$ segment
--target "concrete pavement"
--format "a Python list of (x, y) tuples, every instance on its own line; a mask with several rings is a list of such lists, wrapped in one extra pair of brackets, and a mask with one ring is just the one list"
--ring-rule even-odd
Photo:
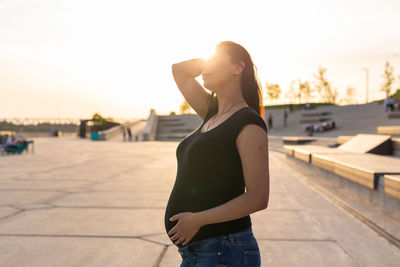
[[(176, 161), (175, 152), (178, 142), (134, 142), (81, 140), (74, 137), (50, 138), (35, 138), (35, 153), (0, 157), (0, 266), (179, 266), (181, 259), (176, 247), (169, 239), (164, 230), (163, 215), (176, 176)], [(400, 261), (400, 250), (358, 219), (337, 205), (307, 182), (312, 175), (283, 154), (274, 150), (270, 150), (271, 193), (269, 207), (265, 210), (251, 214), (254, 233), (260, 245), (263, 266), (397, 266)], [(381, 210), (373, 209), (360, 200), (354, 203), (364, 203), (364, 208), (372, 214), (369, 218), (389, 218), (389, 229), (397, 236), (400, 232), (400, 221), (395, 221), (397, 214), (383, 214)], [(338, 191), (337, 197), (349, 201), (355, 197)]]

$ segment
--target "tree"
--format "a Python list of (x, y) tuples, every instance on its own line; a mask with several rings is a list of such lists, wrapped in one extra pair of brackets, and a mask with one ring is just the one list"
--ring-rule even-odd
[(107, 120), (101, 115), (97, 112), (95, 113), (94, 113), (91, 120), (94, 122), (103, 123)]
[(269, 99), (273, 100), (278, 99), (282, 91), (279, 85), (274, 83), (269, 84), (271, 83), (266, 82), (266, 94)]
[(284, 95), (290, 99), (290, 102), (295, 102), (297, 100), (299, 104), (301, 100), (301, 96), (300, 94), (297, 86), (295, 86), (296, 82), (294, 79), (290, 84), (290, 90)]
[(191, 109), (191, 107), (187, 101), (186, 100), (185, 98), (184, 100), (180, 106), (180, 113), (182, 114), (189, 113)]
[(291, 81), (290, 89), (287, 93), (286, 96), (290, 98), (292, 102), (294, 99), (295, 101), (296, 99), (298, 103), (301, 103), (303, 98), (304, 99), (310, 100), (312, 94), (312, 90), (309, 82), (308, 81), (304, 81), (304, 83), (299, 77), (296, 82), (296, 80)]
[(399, 86), (396, 90), (396, 91), (399, 90), (400, 90), (400, 74), (398, 77), (399, 83), (398, 81)]
[(308, 101), (310, 100), (312, 94), (312, 90), (309, 82), (307, 81), (301, 82), (303, 81), (299, 80), (299, 87), (302, 97)]
[(346, 94), (344, 98), (343, 97), (342, 102), (347, 103), (345, 104), (350, 104), (354, 103), (355, 88), (349, 85), (348, 85), (346, 89)]
[(381, 76), (384, 78), (384, 82), (382, 84), (381, 91), (384, 91), (386, 95), (386, 99), (390, 94), (392, 89), (392, 85), (394, 81), (393, 68), (390, 64), (388, 60), (385, 65), (384, 74)]
[(317, 74), (313, 74), (313, 76), (316, 80), (314, 84), (315, 84), (315, 90), (319, 93), (322, 100), (326, 102), (332, 103), (336, 103), (337, 95), (338, 95), (337, 90), (336, 88), (332, 88), (332, 86), (325, 76), (325, 73), (327, 69), (320, 66), (319, 66)]

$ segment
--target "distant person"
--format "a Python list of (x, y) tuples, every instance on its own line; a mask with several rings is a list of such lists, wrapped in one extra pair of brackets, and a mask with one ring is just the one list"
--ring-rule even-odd
[(5, 145), (12, 144), (12, 140), (8, 134), (6, 134), (1, 137), (1, 142), (0, 147), (3, 148), (7, 146)]
[(14, 140), (13, 135), (7, 135), (7, 139), (6, 140), (5, 145), (8, 145), (13, 144)]
[(388, 110), (392, 112), (393, 111), (395, 110), (395, 101), (393, 97), (394, 96), (391, 96), (389, 97), (384, 100), (384, 104), (385, 112), (389, 111)]
[(123, 140), (125, 143), (126, 139), (126, 132), (124, 127), (122, 127)]
[[(164, 218), (166, 232), (171, 241), (177, 246), (182, 258), (181, 266), (195, 266), (193, 261), (201, 256), (201, 266), (219, 266), (222, 258), (226, 266), (250, 266), (257, 267), (261, 265), (261, 258), (258, 243), (253, 233), (250, 214), (268, 207), (269, 191), (268, 130), (263, 117), (264, 110), (259, 97), (261, 90), (252, 59), (246, 49), (236, 43), (228, 41), (218, 43), (214, 55), (208, 59), (195, 58), (177, 63), (172, 65), (172, 73), (176, 83), (186, 100), (203, 120), (196, 130), (181, 141), (175, 151), (179, 167), (174, 185), (166, 207)], [(209, 93), (194, 78), (201, 74)], [(242, 169), (241, 160), (246, 164), (246, 168)], [(252, 251), (248, 255), (246, 251)]]
[(314, 127), (312, 124), (311, 126), (306, 129), (308, 129), (307, 134), (309, 136), (313, 136), (314, 128)]
[(2, 147), (6, 140), (7, 139), (5, 135), (0, 135), (0, 147)]
[(130, 129), (128, 126), (127, 130), (129, 142), (130, 141), (132, 140), (132, 134)]
[(286, 109), (284, 109), (284, 126), (285, 128), (287, 124), (287, 120), (288, 114)]
[(268, 120), (267, 118), (268, 122), (268, 126), (271, 130), (273, 126), (273, 120), (272, 115), (270, 111), (268, 111)]
[(387, 98), (389, 97), (385, 98), (384, 103), (384, 109), (386, 113), (388, 109), (388, 104), (389, 98)]
[(15, 135), (14, 138), (14, 144), (22, 144), (26, 141), (25, 138), (20, 135)]
[(388, 101), (388, 105), (391, 112), (394, 111), (394, 107), (395, 101), (393, 97), (394, 96), (391, 96)]
[(289, 104), (289, 110), (291, 114), (293, 110), (293, 105), (291, 104)]
[(22, 136), (18, 135), (9, 135), (6, 141), (4, 145), (3, 143), (3, 148), (6, 149), (20, 149), (22, 146), (27, 144), (27, 141)]

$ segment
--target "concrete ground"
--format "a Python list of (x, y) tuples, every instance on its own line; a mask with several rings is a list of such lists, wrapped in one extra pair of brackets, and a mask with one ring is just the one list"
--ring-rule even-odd
[[(169, 239), (164, 229), (163, 217), (168, 198), (174, 183), (176, 172), (176, 148), (179, 142), (134, 142), (81, 140), (75, 137), (64, 137), (60, 138), (43, 137), (35, 139), (35, 154), (0, 156), (0, 266), (179, 266), (181, 259), (176, 247)], [(268, 209), (251, 214), (253, 229), (261, 250), (262, 266), (400, 266), (400, 248), (368, 225), (335, 201), (335, 196), (392, 234), (392, 241), (400, 238), (400, 218), (398, 214), (389, 213), (364, 201), (311, 173), (303, 166), (288, 158), (279, 150), (281, 140), (275, 136), (270, 138), (270, 167), (271, 191)], [(334, 194), (330, 196), (323, 188)]]

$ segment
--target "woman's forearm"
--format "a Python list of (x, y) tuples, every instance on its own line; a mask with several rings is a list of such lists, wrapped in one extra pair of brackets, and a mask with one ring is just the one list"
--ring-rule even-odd
[(198, 218), (199, 222), (201, 226), (209, 224), (224, 222), (233, 220), (241, 218), (255, 212), (266, 208), (263, 201), (246, 192), (239, 196), (223, 204), (216, 207), (195, 213)]
[(201, 58), (195, 58), (173, 64), (172, 68), (174, 72), (179, 72), (194, 78), (200, 75), (201, 74), (205, 59)]

